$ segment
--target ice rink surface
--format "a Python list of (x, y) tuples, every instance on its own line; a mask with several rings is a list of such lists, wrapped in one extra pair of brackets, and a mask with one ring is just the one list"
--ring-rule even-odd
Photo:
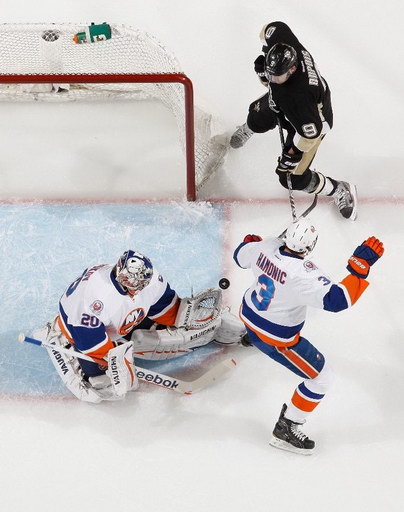
[[(161, 367), (170, 372), (232, 355), (239, 365), (216, 384), (188, 397), (145, 384), (123, 402), (93, 406), (78, 402), (63, 389), (43, 349), (16, 344), (18, 331), (29, 332), (53, 317), (62, 290), (88, 265), (113, 262), (129, 246), (144, 251), (181, 296), (215, 285), (223, 274), (232, 282), (223, 300), (235, 313), (252, 276), (233, 265), (231, 253), (246, 233), (279, 234), (291, 218), (288, 200), (273, 171), (279, 150), (277, 133), (253, 137), (242, 150), (229, 152), (224, 165), (202, 191), (198, 204), (183, 202), (185, 173), (174, 122), (165, 109), (148, 101), (133, 105), (58, 105), (56, 114), (48, 105), (2, 105), (0, 195), (1, 284), (0, 333), (0, 431), (2, 435), (0, 482), (2, 509), (18, 512), (135, 510), (257, 512), (280, 509), (286, 511), (401, 511), (401, 469), (404, 450), (403, 304), (404, 288), (400, 268), (404, 246), (404, 191), (402, 141), (403, 46), (399, 1), (379, 3), (336, 1), (323, 2), (207, 0), (203, 3), (151, 0), (147, 3), (129, 0), (52, 3), (39, 0), (33, 8), (18, 0), (3, 2), (3, 22), (86, 21), (123, 23), (147, 30), (165, 43), (175, 54), (194, 83), (196, 103), (215, 116), (228, 134), (244, 121), (249, 102), (265, 92), (258, 83), (251, 65), (260, 49), (258, 34), (263, 24), (278, 19), (288, 23), (312, 53), (332, 89), (336, 125), (316, 156), (316, 169), (336, 178), (350, 180), (358, 185), (360, 204), (357, 222), (343, 221), (329, 200), (321, 200), (311, 216), (321, 234), (312, 259), (338, 281), (346, 276), (345, 262), (357, 245), (372, 234), (385, 242), (385, 257), (371, 269), (370, 287), (354, 308), (336, 315), (310, 309), (303, 333), (333, 365), (337, 382), (304, 428), (317, 443), (317, 452), (307, 458), (272, 449), (267, 443), (283, 402), (287, 403), (300, 380), (253, 348), (207, 348), (193, 354), (187, 363), (180, 361)], [(298, 195), (298, 210), (306, 208), (307, 197)]]

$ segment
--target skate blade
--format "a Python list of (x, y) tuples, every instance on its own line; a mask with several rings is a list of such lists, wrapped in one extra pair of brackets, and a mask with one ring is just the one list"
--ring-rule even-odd
[(270, 445), (276, 448), (291, 452), (303, 455), (312, 455), (314, 452), (314, 448), (312, 449), (306, 449), (294, 447), (294, 446), (287, 442), (279, 439), (274, 436), (273, 435), (271, 439), (269, 442)]

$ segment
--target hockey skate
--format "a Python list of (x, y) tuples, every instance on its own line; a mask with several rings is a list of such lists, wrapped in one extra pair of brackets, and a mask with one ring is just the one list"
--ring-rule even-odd
[(281, 449), (304, 455), (310, 455), (314, 452), (315, 442), (309, 439), (304, 433), (299, 430), (300, 423), (296, 423), (284, 417), (285, 412), (287, 408), (286, 404), (284, 404), (278, 421), (275, 426), (272, 437), (269, 444), (275, 447)]
[(355, 185), (353, 185), (343, 181), (338, 181), (337, 187), (333, 195), (335, 203), (337, 206), (341, 215), (347, 219), (355, 220), (357, 216), (357, 193)]
[(230, 142), (230, 146), (234, 149), (236, 149), (242, 147), (251, 137), (254, 133), (248, 126), (245, 122), (244, 124), (238, 127), (231, 137)]

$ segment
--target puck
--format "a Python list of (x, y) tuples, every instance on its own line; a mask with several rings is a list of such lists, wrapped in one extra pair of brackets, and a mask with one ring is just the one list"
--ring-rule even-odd
[(221, 278), (219, 281), (219, 287), (222, 289), (227, 289), (230, 285), (230, 281), (226, 278)]

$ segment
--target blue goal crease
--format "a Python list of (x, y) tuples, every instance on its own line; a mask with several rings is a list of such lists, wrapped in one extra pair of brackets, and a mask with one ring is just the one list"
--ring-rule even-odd
[[(154, 203), (138, 204), (16, 204), (0, 205), (0, 249), (1, 253), (0, 280), (2, 287), (0, 311), (0, 393), (41, 396), (58, 395), (66, 393), (44, 349), (18, 344), (17, 337), (19, 332), (29, 333), (53, 318), (56, 313), (59, 298), (67, 286), (90, 265), (115, 262), (126, 249), (134, 249), (144, 253), (180, 296), (187, 296), (208, 287), (217, 286), (222, 266), (222, 244), (225, 219), (223, 205), (204, 203), (173, 203), (167, 204)], [(167, 372), (186, 366), (185, 361), (194, 364), (210, 352), (209, 346), (197, 356), (197, 350), (189, 356), (161, 363), (148, 363), (156, 369), (163, 368)]]

